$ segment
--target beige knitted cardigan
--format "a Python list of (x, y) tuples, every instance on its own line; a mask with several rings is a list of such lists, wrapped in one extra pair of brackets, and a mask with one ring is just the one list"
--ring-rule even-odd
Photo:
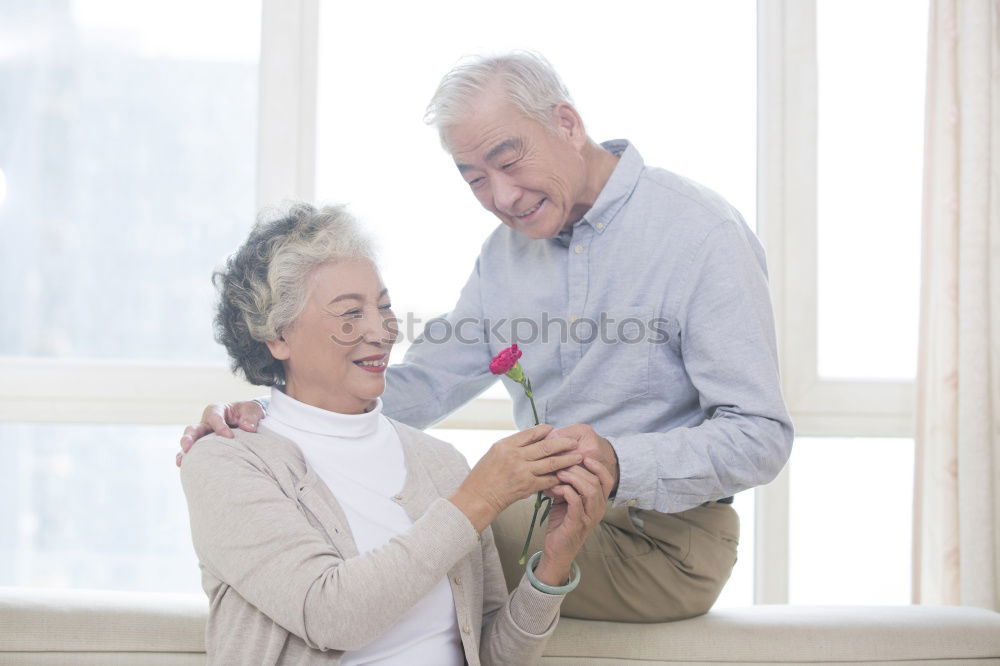
[(211, 664), (338, 664), (344, 651), (360, 648), (384, 631), (446, 575), (450, 581), (467, 664), (531, 664), (537, 661), (556, 624), (562, 597), (539, 592), (525, 580), (508, 596), (490, 529), (479, 535), (463, 513), (447, 499), (469, 473), (465, 458), (450, 445), (393, 421), (402, 442), (407, 473), (404, 487), (397, 499), (414, 522), (410, 530), (360, 557), (346, 518), (333, 494), (308, 464), (295, 443), (268, 430), (264, 420), (258, 433), (236, 432), (235, 440), (212, 436), (200, 440), (183, 461), (181, 477), (189, 508), (193, 540), (210, 606), (205, 643)]

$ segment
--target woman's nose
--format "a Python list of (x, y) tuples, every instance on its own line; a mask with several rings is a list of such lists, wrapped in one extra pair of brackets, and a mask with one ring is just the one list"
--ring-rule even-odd
[(373, 313), (367, 314), (364, 318), (362, 334), (364, 341), (373, 344), (392, 344), (396, 336), (394, 315), (389, 311), (388, 316), (380, 310), (377, 310)]

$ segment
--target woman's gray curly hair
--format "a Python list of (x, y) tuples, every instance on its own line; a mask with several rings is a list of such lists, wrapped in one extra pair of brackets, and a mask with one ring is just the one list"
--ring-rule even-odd
[(372, 243), (343, 206), (331, 206), (318, 209), (308, 204), (296, 203), (276, 219), (259, 218), (246, 241), (228, 260), (224, 268), (213, 273), (213, 281), (219, 292), (220, 300), (214, 322), (217, 341), (224, 345), (230, 357), (233, 372), (244, 376), (251, 384), (269, 386), (284, 385), (285, 376), (283, 364), (272, 356), (266, 342), (276, 338), (300, 316), (309, 295), (308, 277), (318, 267), (328, 262), (356, 259), (374, 260)]

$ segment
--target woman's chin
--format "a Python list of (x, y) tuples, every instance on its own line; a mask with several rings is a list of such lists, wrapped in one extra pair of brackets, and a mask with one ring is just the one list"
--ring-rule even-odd
[(381, 397), (385, 390), (386, 384), (384, 376), (380, 375), (370, 379), (366, 384), (363, 390), (358, 392), (359, 397), (361, 397), (372, 402), (374, 407), (374, 401)]

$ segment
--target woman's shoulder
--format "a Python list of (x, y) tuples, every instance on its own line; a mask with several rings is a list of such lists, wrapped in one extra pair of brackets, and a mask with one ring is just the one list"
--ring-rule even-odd
[(263, 472), (275, 477), (286, 476), (300, 476), (305, 473), (306, 465), (300, 450), (294, 443), (262, 427), (259, 431), (254, 433), (233, 429), (234, 438), (228, 438), (213, 434), (200, 439), (184, 457), (181, 468), (182, 474), (211, 472), (213, 477), (239, 475), (243, 473)]

